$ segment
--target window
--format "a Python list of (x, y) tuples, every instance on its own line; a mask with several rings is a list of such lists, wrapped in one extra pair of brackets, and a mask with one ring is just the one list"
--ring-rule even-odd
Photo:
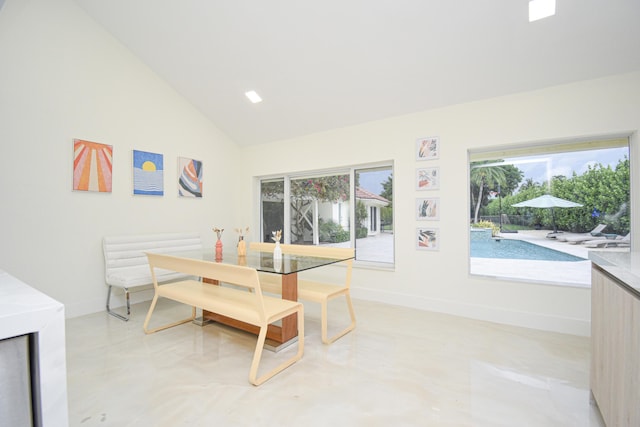
[(260, 179), (261, 241), (271, 241), (271, 231), (283, 229), (283, 243), (315, 245), (326, 245), (352, 247), (356, 247), (356, 260), (390, 264), (394, 262), (393, 218), (393, 172), (391, 164), (351, 167), (327, 171), (288, 175), (277, 177), (265, 177)]
[(284, 179), (280, 178), (281, 179), (265, 180), (261, 181), (260, 194), (261, 192), (261, 237), (260, 241), (266, 242), (271, 240), (271, 231), (284, 229), (284, 213), (285, 209), (284, 200), (284, 196), (285, 192), (284, 187)]
[(613, 138), (605, 140), (562, 142), (546, 145), (504, 147), (469, 153), (470, 217), (470, 273), (487, 276), (571, 284), (588, 287), (590, 281), (589, 250), (620, 245), (615, 240), (630, 236), (630, 225), (629, 138)]
[(373, 206), (370, 207), (369, 220), (369, 227), (371, 231), (376, 232), (378, 230), (377, 225), (377, 216), (378, 208)]

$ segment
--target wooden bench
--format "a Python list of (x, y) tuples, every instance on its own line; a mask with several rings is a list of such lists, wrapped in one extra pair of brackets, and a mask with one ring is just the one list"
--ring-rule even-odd
[[(210, 311), (259, 327), (259, 333), (249, 374), (249, 381), (255, 385), (259, 385), (299, 360), (303, 356), (304, 344), (304, 311), (301, 303), (263, 295), (261, 289), (257, 271), (253, 268), (153, 253), (147, 253), (148, 257), (155, 293), (143, 326), (145, 333), (149, 334), (194, 320), (196, 315), (196, 308)], [(298, 352), (268, 372), (258, 377), (258, 370), (267, 333), (268, 325), (292, 314), (297, 314), (298, 334)], [(191, 306), (192, 312), (190, 317), (149, 330), (149, 322), (159, 297), (167, 298)], [(232, 287), (205, 283), (199, 280), (186, 280), (164, 284), (158, 283), (156, 272), (168, 270), (206, 278), (226, 284), (235, 285)]]
[[(105, 281), (108, 286), (106, 309), (109, 314), (127, 322), (131, 314), (130, 303), (130, 289), (138, 287), (149, 287), (153, 284), (145, 252), (169, 253), (174, 254), (186, 251), (202, 251), (202, 242), (199, 234), (195, 232), (182, 232), (180, 233), (170, 233), (116, 236), (104, 237), (103, 242), (103, 250), (105, 262)], [(126, 317), (110, 309), (110, 303), (113, 287), (121, 288), (124, 292), (126, 301)], [(165, 282), (184, 278), (188, 276), (181, 273), (168, 271), (158, 272), (158, 282)]]
[[(351, 258), (341, 263), (346, 265), (345, 278), (343, 283), (326, 283), (298, 278), (298, 286), (297, 293), (298, 299), (316, 302), (321, 304), (321, 330), (323, 343), (330, 344), (354, 329), (356, 325), (355, 311), (351, 299), (350, 293), (353, 259), (355, 255), (355, 249), (326, 246), (286, 244), (280, 244), (282, 253), (329, 258)], [(351, 320), (350, 325), (328, 338), (328, 301), (340, 296), (345, 297)], [(263, 290), (274, 293), (281, 293), (281, 275), (261, 273), (259, 275)], [(258, 242), (250, 242), (250, 249), (266, 252), (273, 252), (276, 243)]]

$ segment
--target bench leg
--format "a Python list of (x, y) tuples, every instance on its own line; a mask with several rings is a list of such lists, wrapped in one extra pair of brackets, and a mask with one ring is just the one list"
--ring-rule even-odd
[(109, 314), (124, 321), (128, 321), (130, 316), (130, 296), (128, 288), (124, 288), (126, 300), (127, 313), (127, 317), (124, 316), (117, 313), (110, 308), (110, 300), (112, 292), (112, 285), (109, 285), (106, 305), (106, 309)]
[(148, 329), (148, 325), (153, 311), (155, 308), (158, 298), (157, 294), (154, 294), (152, 302), (146, 317), (143, 326), (144, 332), (147, 334), (151, 334), (161, 330), (167, 329), (171, 327), (186, 323), (191, 322), (196, 318), (196, 307), (192, 307), (192, 312), (190, 317), (185, 319), (180, 320), (175, 322), (152, 329)]
[(334, 295), (333, 298), (342, 295), (346, 298), (346, 300), (351, 320), (350, 325), (340, 332), (330, 338), (327, 337), (328, 325), (327, 315), (329, 298), (325, 299), (321, 302), (321, 318), (322, 340), (324, 344), (330, 344), (334, 342), (338, 339), (354, 329), (355, 329), (356, 323), (355, 311), (352, 304), (351, 298), (349, 293), (345, 293), (343, 294)]
[(298, 336), (297, 345), (298, 343), (298, 350), (296, 354), (282, 363), (272, 370), (259, 377), (257, 377), (259, 366), (267, 334), (268, 324), (260, 328), (260, 329), (249, 375), (249, 381), (254, 385), (258, 386), (285, 369), (302, 358), (304, 347), (304, 309), (302, 305), (300, 305), (298, 310), (296, 310), (297, 314)]

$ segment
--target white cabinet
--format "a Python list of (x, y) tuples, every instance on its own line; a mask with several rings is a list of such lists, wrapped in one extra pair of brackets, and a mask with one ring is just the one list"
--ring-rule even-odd
[[(25, 405), (33, 409), (33, 424), (48, 427), (69, 427), (68, 414), (66, 366), (64, 306), (5, 272), (0, 269), (0, 340), (7, 340), (29, 335), (29, 369), (31, 373), (31, 390), (22, 396), (14, 395), (11, 399), (17, 399), (20, 405)], [(9, 414), (0, 404), (0, 426), (29, 425), (29, 421), (23, 421), (22, 411), (16, 407)], [(2, 374), (0, 378), (3, 382), (15, 381), (17, 379), (6, 377)], [(0, 387), (0, 400), (15, 403), (3, 398), (3, 387)], [(9, 369), (20, 369), (16, 367)]]
[(594, 264), (592, 272), (591, 355), (591, 392), (608, 427), (625, 426), (640, 427), (640, 296), (636, 291)]
[(30, 366), (29, 335), (23, 335), (18, 337), (8, 338), (0, 340), (0, 426), (33, 426), (33, 413)]

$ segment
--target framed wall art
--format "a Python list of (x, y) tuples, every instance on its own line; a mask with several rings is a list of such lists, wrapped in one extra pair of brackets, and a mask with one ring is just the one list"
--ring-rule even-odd
[(416, 172), (416, 190), (436, 190), (440, 188), (439, 173), (439, 167), (429, 167), (427, 168), (418, 168)]
[(439, 220), (439, 198), (417, 198), (416, 201), (416, 214), (418, 220)]
[(202, 198), (202, 190), (203, 186), (202, 175), (202, 161), (189, 158), (179, 157), (178, 160), (178, 196), (183, 197)]
[(112, 176), (113, 146), (79, 139), (73, 139), (74, 156), (73, 169), (73, 191), (84, 191), (112, 193)]
[(417, 228), (416, 233), (416, 249), (421, 250), (439, 250), (439, 228)]
[(163, 187), (163, 155), (144, 151), (133, 150), (133, 195), (148, 195), (163, 196), (164, 192)]
[(439, 158), (439, 139), (440, 138), (436, 137), (417, 138), (415, 147), (416, 151), (416, 160), (428, 160), (435, 159)]

